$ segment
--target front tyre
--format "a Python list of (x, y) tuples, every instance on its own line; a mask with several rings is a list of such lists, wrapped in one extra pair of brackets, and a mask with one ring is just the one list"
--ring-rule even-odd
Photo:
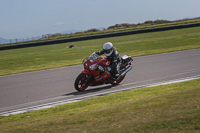
[(80, 73), (76, 79), (74, 85), (75, 89), (80, 92), (80, 91), (84, 91), (89, 85), (90, 84), (86, 83), (87, 78), (88, 80), (88, 75), (84, 74), (85, 73)]
[(125, 77), (125, 75), (123, 76), (119, 79), (110, 83), (113, 85), (118, 85)]

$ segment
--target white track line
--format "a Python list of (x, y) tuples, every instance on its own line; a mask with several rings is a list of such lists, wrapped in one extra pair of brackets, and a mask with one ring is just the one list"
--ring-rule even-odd
[(78, 102), (84, 99), (88, 99), (96, 96), (100, 96), (109, 94), (119, 92), (125, 91), (133, 89), (148, 87), (151, 87), (156, 86), (169, 84), (182, 82), (191, 80), (196, 79), (200, 79), (200, 75), (196, 75), (198, 76), (193, 76), (185, 78), (178, 79), (174, 80), (165, 81), (156, 83), (143, 85), (132, 87), (125, 88), (118, 90), (109, 91), (96, 94), (86, 96), (75, 98), (70, 99), (61, 101), (54, 102), (40, 105), (36, 106), (14, 110), (4, 112), (0, 113), (0, 116), (7, 116), (17, 114), (24, 113), (30, 111), (38, 110), (52, 107), (65, 104), (74, 102)]
[[(195, 72), (200, 71), (200, 69), (192, 69), (194, 70), (190, 70), (183, 72), (185, 73), (180, 73), (168, 76), (163, 77), (166, 78), (164, 79), (176, 76), (178, 76), (186, 74), (193, 72)], [(144, 82), (145, 81), (140, 81), (142, 82), (137, 82), (124, 84), (121, 86), (126, 86), (140, 83)], [(154, 80), (150, 79), (152, 80), (146, 80), (145, 82), (152, 81), (159, 80), (161, 79), (152, 79)], [(197, 76), (199, 76), (198, 74)]]

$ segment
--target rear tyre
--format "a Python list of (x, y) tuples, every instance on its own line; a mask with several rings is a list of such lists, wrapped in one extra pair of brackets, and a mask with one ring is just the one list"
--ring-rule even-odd
[(118, 85), (121, 81), (122, 83), (122, 81), (125, 77), (127, 75), (122, 76), (120, 79), (119, 79), (110, 83), (113, 85)]
[(75, 89), (80, 92), (80, 91), (84, 91), (89, 85), (88, 82), (86, 85), (85, 81), (88, 79), (88, 75), (84, 74), (85, 73), (80, 73), (76, 79), (74, 85)]

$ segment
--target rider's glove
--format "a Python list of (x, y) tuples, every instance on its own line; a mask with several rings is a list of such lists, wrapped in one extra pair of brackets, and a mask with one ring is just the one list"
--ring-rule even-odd
[(94, 52), (98, 55), (100, 55), (100, 52)]

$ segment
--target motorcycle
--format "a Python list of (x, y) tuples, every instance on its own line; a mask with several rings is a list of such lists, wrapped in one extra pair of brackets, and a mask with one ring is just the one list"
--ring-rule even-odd
[(111, 63), (111, 61), (105, 57), (101, 57), (94, 52), (91, 55), (84, 59), (82, 63), (84, 67), (84, 70), (79, 74), (74, 83), (74, 86), (77, 91), (83, 91), (89, 86), (95, 86), (103, 84), (107, 84), (109, 83), (113, 85), (118, 85), (125, 77), (128, 71), (129, 72), (132, 68), (132, 63), (133, 59), (128, 55), (120, 55), (121, 59), (122, 57), (122, 62), (120, 68), (120, 76), (116, 79), (113, 81), (111, 78), (112, 74), (112, 70), (108, 70), (106, 69)]

